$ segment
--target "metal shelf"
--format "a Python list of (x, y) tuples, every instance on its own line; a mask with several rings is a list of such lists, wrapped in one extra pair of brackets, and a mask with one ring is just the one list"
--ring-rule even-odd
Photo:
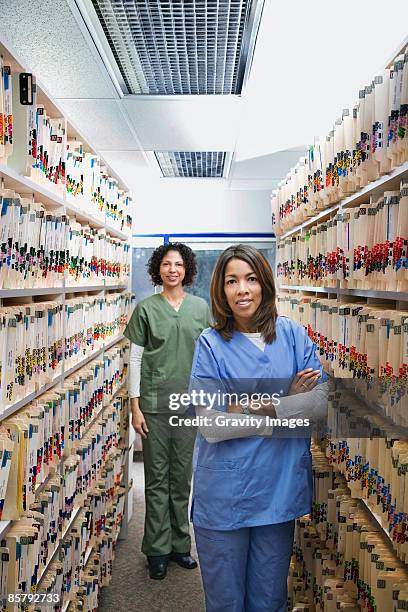
[(70, 368), (66, 371), (64, 371), (64, 379), (74, 373), (79, 369), (87, 365), (89, 362), (98, 357), (106, 350), (107, 350), (113, 346), (118, 342), (124, 338), (124, 336), (120, 335), (98, 349), (93, 353), (82, 360), (75, 365)]
[(399, 301), (408, 301), (408, 293), (391, 291), (371, 290), (360, 289), (356, 289), (338, 288), (339, 295), (348, 296), (346, 295), (352, 296), (385, 299)]
[(3, 535), (12, 523), (11, 519), (6, 521), (0, 521), (0, 537), (4, 536)]
[(393, 542), (392, 537), (388, 531), (383, 525), (381, 521), (381, 517), (373, 510), (366, 499), (362, 498), (360, 498), (370, 513), (370, 514), (381, 529), (389, 541), (393, 544)]
[(7, 179), (7, 187), (12, 189), (21, 195), (31, 195), (51, 209), (63, 208), (68, 214), (71, 213), (80, 221), (95, 228), (105, 229), (107, 233), (114, 237), (126, 240), (130, 240), (130, 234), (121, 231), (105, 222), (105, 215), (102, 220), (91, 213), (78, 207), (66, 198), (65, 188), (59, 191), (54, 191), (47, 186), (36, 182), (32, 178), (18, 174), (14, 169), (0, 162), (0, 174)]
[[(393, 542), (392, 537), (388, 531), (383, 525), (381, 521), (381, 517), (377, 514), (375, 510), (372, 509), (368, 502), (365, 498), (355, 498), (360, 500), (364, 505), (367, 509), (371, 516), (385, 536), (387, 540), (392, 546), (392, 551), (395, 556), (397, 552), (393, 546)], [(343, 473), (339, 470), (340, 471), (335, 471), (336, 474), (340, 474), (342, 478), (348, 489), (350, 489), (349, 484)], [(328, 465), (330, 465), (327, 459)]]
[(406, 36), (393, 53), (390, 57), (386, 64), (386, 67), (389, 68), (393, 67), (394, 62), (398, 55), (400, 55), (404, 54), (405, 48), (407, 47), (408, 43), (408, 36)]
[(127, 284), (107, 285), (103, 284), (91, 285), (78, 285), (55, 287), (26, 288), (16, 289), (0, 289), (0, 299), (5, 298), (28, 297), (33, 297), (39, 295), (60, 295), (72, 293), (103, 291), (108, 290), (122, 290), (127, 288)]
[(336, 204), (321, 211), (316, 215), (308, 219), (302, 223), (289, 230), (280, 236), (278, 236), (279, 240), (282, 240), (288, 237), (304, 228), (308, 227), (329, 214), (343, 208), (362, 203), (367, 197), (375, 193), (388, 186), (390, 183), (398, 181), (404, 174), (408, 173), (408, 162), (405, 163), (391, 171), (391, 172), (370, 183), (357, 192), (343, 199)]
[(27, 297), (41, 295), (60, 295), (64, 293), (65, 289), (61, 286), (62, 287), (48, 287), (32, 288), (10, 289), (0, 289), (0, 299), (4, 298)]
[(122, 240), (129, 241), (131, 237), (130, 233), (123, 232), (123, 231), (116, 228), (107, 224), (105, 224), (105, 228), (108, 233), (115, 237), (122, 239)]
[(319, 213), (311, 217), (307, 220), (300, 224), (289, 230), (283, 234), (276, 237), (280, 240), (283, 240), (293, 234), (298, 232), (302, 229), (305, 228), (333, 212), (337, 211), (341, 207), (341, 202), (336, 204), (323, 210)]
[(50, 473), (45, 479), (45, 480), (38, 484), (35, 489), (34, 494), (36, 496), (40, 494), (46, 487), (51, 479), (56, 475), (54, 474), (60, 474), (61, 472), (64, 461), (64, 457), (61, 458), (61, 459), (55, 467), (55, 472)]
[(340, 296), (350, 296), (368, 298), (373, 298), (397, 301), (408, 302), (408, 293), (392, 291), (371, 290), (328, 287), (323, 287), (303, 285), (279, 285), (278, 289), (309, 292), (324, 293)]
[(103, 405), (105, 406), (104, 407), (108, 406), (115, 398), (118, 393), (123, 390), (126, 385), (127, 381), (127, 378), (125, 378), (119, 386), (108, 400), (108, 403)]
[(65, 202), (63, 196), (63, 194), (48, 188), (42, 184), (36, 182), (29, 177), (21, 175), (12, 168), (3, 163), (0, 163), (0, 174), (7, 179), (7, 188), (10, 188), (22, 195), (32, 195), (39, 201), (51, 208), (65, 207)]
[(129, 288), (127, 284), (122, 284), (112, 285), (106, 284), (105, 287), (106, 290), (121, 290)]
[(129, 240), (129, 235), (116, 228), (112, 226), (103, 219), (93, 215), (92, 213), (86, 211), (77, 206), (73, 203), (65, 198), (64, 204), (68, 214), (71, 213), (75, 216), (77, 220), (85, 223), (93, 227), (101, 229), (105, 229), (109, 234), (115, 237), (125, 240)]
[(85, 567), (94, 549), (90, 544), (87, 549), (85, 553), (84, 562), (83, 566)]
[(124, 335), (120, 335), (98, 349), (93, 353), (82, 360), (68, 370), (54, 378), (52, 381), (41, 387), (36, 391), (23, 398), (17, 402), (5, 408), (5, 409), (0, 415), (0, 422), (18, 411), (55, 386), (59, 384), (63, 383), (64, 379), (88, 364), (92, 360), (102, 355), (102, 353), (110, 348), (120, 341), (124, 339)]
[(74, 507), (71, 517), (65, 530), (62, 534), (60, 538), (58, 539), (57, 544), (50, 558), (47, 562), (41, 574), (41, 575), (37, 581), (38, 586), (47, 572), (52, 563), (56, 557), (62, 543), (64, 539), (71, 529), (75, 520), (82, 508), (78, 506), (79, 507)]
[(69, 200), (65, 199), (64, 205), (68, 214), (75, 215), (76, 219), (89, 225), (94, 228), (101, 229), (105, 227), (104, 219), (98, 217), (76, 205)]
[(333, 294), (337, 294), (337, 287), (330, 287), (310, 286), (306, 285), (302, 286), (296, 285), (279, 285), (279, 289), (299, 291), (305, 291), (323, 293)]
[(44, 385), (34, 392), (30, 393), (29, 395), (15, 403), (11, 405), (6, 407), (4, 411), (0, 415), (0, 422), (6, 418), (10, 416), (25, 406), (30, 403), (53, 387), (61, 383), (63, 379), (62, 374), (60, 374), (51, 381)]
[(64, 292), (65, 294), (74, 293), (85, 292), (104, 291), (106, 285), (102, 284), (100, 285), (78, 286), (72, 285), (74, 286), (65, 286), (64, 288)]

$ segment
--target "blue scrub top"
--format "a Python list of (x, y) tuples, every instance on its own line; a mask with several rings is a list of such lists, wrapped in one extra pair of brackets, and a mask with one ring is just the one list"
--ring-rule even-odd
[[(203, 528), (215, 530), (229, 530), (285, 522), (310, 512), (312, 500), (312, 469), (310, 447), (310, 438), (284, 438), (255, 436), (209, 444), (198, 432), (194, 456), (194, 471), (193, 496), (191, 516), (194, 524)], [(229, 343), (214, 329), (206, 329), (198, 339), (193, 360), (190, 389), (222, 389), (229, 385), (228, 381), (234, 380), (248, 387), (248, 380), (278, 381), (279, 390), (285, 395), (296, 373), (306, 368), (320, 369), (322, 374), (320, 382), (327, 380), (315, 352), (315, 347), (302, 327), (286, 317), (278, 317), (276, 323), (276, 339), (262, 351), (240, 332), (235, 331)], [(216, 405), (216, 410), (225, 410), (226, 406)]]

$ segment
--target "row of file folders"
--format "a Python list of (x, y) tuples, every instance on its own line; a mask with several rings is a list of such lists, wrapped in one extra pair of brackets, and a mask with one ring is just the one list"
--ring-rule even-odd
[[(0, 520), (17, 520), (30, 508), (38, 493), (56, 469), (63, 467), (63, 488), (60, 493), (67, 500), (79, 499), (80, 494), (85, 492), (93, 466), (92, 435), (94, 431), (90, 426), (116, 393), (124, 384), (128, 369), (128, 341), (122, 341), (104, 353), (103, 359), (95, 359), (87, 366), (65, 379), (63, 386), (57, 386), (42, 395), (17, 413), (3, 420), (0, 429), (4, 446), (1, 454), (2, 466), (0, 473)], [(126, 428), (126, 413), (123, 411), (120, 427), (122, 434)], [(112, 430), (106, 430), (108, 437)], [(124, 403), (122, 393), (120, 401)]]
[(125, 328), (133, 309), (134, 296), (127, 293), (113, 293), (99, 297), (79, 297), (59, 302), (39, 302), (30, 304), (13, 306), (4, 306), (0, 308), (0, 362), (1, 369), (0, 390), (0, 408), (4, 411), (5, 407), (18, 401), (52, 381), (61, 373), (63, 364), (66, 372), (109, 342), (120, 336)]
[(302, 517), (296, 521), (294, 552), (289, 575), (289, 591), (292, 612), (334, 612), (345, 609), (349, 612), (372, 611), (395, 611), (408, 608), (408, 592), (407, 588), (408, 572), (404, 563), (393, 554), (388, 538), (362, 501), (353, 497), (343, 477), (337, 473), (336, 466), (329, 464), (324, 452), (314, 445), (313, 450), (314, 504), (311, 517)]
[(397, 57), (392, 68), (383, 70), (371, 83), (359, 92), (357, 104), (351, 109), (344, 109), (341, 117), (337, 119), (333, 128), (325, 138), (317, 139), (273, 193), (271, 201), (274, 230), (275, 234), (280, 235), (322, 209), (334, 204), (402, 164), (408, 160), (408, 46), (404, 54)]
[[(379, 523), (388, 535), (396, 554), (403, 562), (408, 563), (408, 462), (408, 447), (407, 436), (399, 438), (398, 433), (388, 424), (384, 416), (370, 413), (361, 401), (356, 400), (355, 394), (347, 390), (338, 390), (329, 394), (328, 411), (328, 423), (330, 432), (325, 450), (326, 456), (335, 470), (342, 473), (353, 498), (363, 498), (375, 514)], [(315, 506), (316, 516), (325, 515), (325, 507)], [(370, 424), (365, 436), (361, 427), (363, 420)]]
[[(78, 442), (73, 452), (63, 463), (62, 472), (52, 475), (20, 520), (13, 523), (2, 539), (0, 570), (0, 591), (5, 610), (40, 609), (40, 605), (26, 608), (30, 602), (22, 597), (34, 592), (58, 596), (58, 602), (51, 600), (54, 609), (59, 609), (59, 605), (70, 599), (85, 598), (84, 607), (77, 601), (78, 608), (86, 611), (96, 609), (99, 587), (108, 583), (111, 575), (115, 544), (123, 515), (126, 489), (121, 485), (127, 451), (124, 441), (126, 434), (124, 430), (128, 423), (128, 401), (125, 393), (119, 393), (110, 405), (106, 406)], [(91, 566), (85, 565), (87, 553), (91, 546), (93, 550), (89, 561)], [(21, 594), (21, 599), (17, 599), (16, 594)]]
[(310, 297), (301, 294), (279, 293), (277, 300), (279, 314), (287, 316), (305, 327), (309, 337), (315, 344), (318, 355), (326, 370), (338, 379), (353, 379), (359, 383), (360, 391), (369, 399), (382, 405), (387, 415), (395, 424), (408, 426), (408, 312), (390, 308), (389, 303), (370, 305), (357, 302), (347, 303), (339, 303), (335, 300)]
[(403, 178), (399, 189), (370, 197), (370, 201), (353, 208), (343, 209), (330, 219), (313, 225), (280, 241), (277, 248), (277, 272), (280, 284), (321, 286), (334, 287), (338, 281), (342, 287), (395, 291), (408, 291), (408, 178)]
[(130, 272), (130, 247), (128, 243), (112, 237), (103, 230), (97, 230), (79, 223), (73, 218), (47, 210), (42, 204), (30, 201), (9, 190), (0, 190), (0, 289), (14, 288), (60, 287), (64, 281), (67, 286), (104, 283), (127, 284)]
[(13, 149), (17, 146), (13, 133), (17, 132), (15, 122), (24, 121), (18, 132), (25, 134), (23, 146), (25, 150), (25, 167), (19, 171), (61, 194), (65, 193), (68, 201), (95, 217), (107, 222), (111, 227), (127, 232), (132, 226), (131, 199), (128, 193), (119, 187), (117, 180), (111, 176), (97, 155), (85, 151), (81, 142), (67, 139), (66, 128), (66, 121), (64, 117), (51, 117), (44, 105), (37, 103), (37, 86), (33, 83), (33, 104), (25, 107), (24, 119), (20, 112), (16, 119), (13, 115), (13, 86), (18, 91), (18, 73), (13, 73), (12, 69), (1, 60), (0, 106), (0, 162), (12, 164)]
[[(106, 472), (103, 472), (103, 476), (90, 491), (92, 501), (98, 500), (99, 510), (103, 524), (103, 530), (97, 538), (89, 535), (89, 524), (94, 522), (92, 503), (85, 509), (79, 511), (68, 534), (64, 537), (60, 547), (62, 552), (50, 564), (35, 593), (8, 591), (7, 597), (3, 599), (5, 612), (18, 612), (22, 610), (32, 612), (41, 612), (45, 609), (58, 610), (69, 608), (69, 612), (93, 612), (97, 609), (101, 588), (108, 585), (112, 577), (112, 569), (117, 541), (124, 512), (126, 490), (124, 486), (116, 486), (113, 496), (109, 496), (106, 491), (104, 479)], [(10, 567), (14, 560), (13, 553), (16, 536), (10, 530), (10, 536), (6, 542), (4, 557), (8, 560), (2, 563), (2, 567), (10, 584), (14, 584), (20, 578), (17, 572), (8, 574)], [(29, 524), (36, 530), (42, 518), (35, 514)], [(112, 471), (108, 461), (105, 467), (107, 471)], [(24, 571), (23, 578), (28, 580), (30, 576)], [(26, 551), (22, 547), (21, 552), (26, 555)], [(9, 549), (11, 540), (11, 555)]]

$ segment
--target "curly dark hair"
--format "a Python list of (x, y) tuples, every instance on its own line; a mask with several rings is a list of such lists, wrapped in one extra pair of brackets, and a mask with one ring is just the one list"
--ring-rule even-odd
[(157, 286), (163, 284), (160, 274), (160, 266), (161, 262), (167, 253), (172, 250), (179, 252), (183, 260), (185, 269), (185, 277), (182, 283), (185, 286), (190, 286), (193, 282), (195, 276), (197, 272), (197, 267), (196, 256), (192, 249), (185, 244), (175, 242), (177, 243), (170, 243), (157, 247), (150, 257), (147, 265), (147, 269), (154, 285)]

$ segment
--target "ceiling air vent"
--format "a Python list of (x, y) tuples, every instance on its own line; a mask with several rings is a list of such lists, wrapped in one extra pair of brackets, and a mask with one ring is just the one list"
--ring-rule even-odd
[(222, 178), (226, 156), (226, 152), (155, 152), (156, 158), (164, 177), (218, 178)]
[(116, 62), (121, 81), (125, 84), (128, 94), (184, 95), (193, 94), (240, 94), (249, 71), (264, 0), (84, 0), (92, 3), (106, 39), (102, 44), (108, 44)]

